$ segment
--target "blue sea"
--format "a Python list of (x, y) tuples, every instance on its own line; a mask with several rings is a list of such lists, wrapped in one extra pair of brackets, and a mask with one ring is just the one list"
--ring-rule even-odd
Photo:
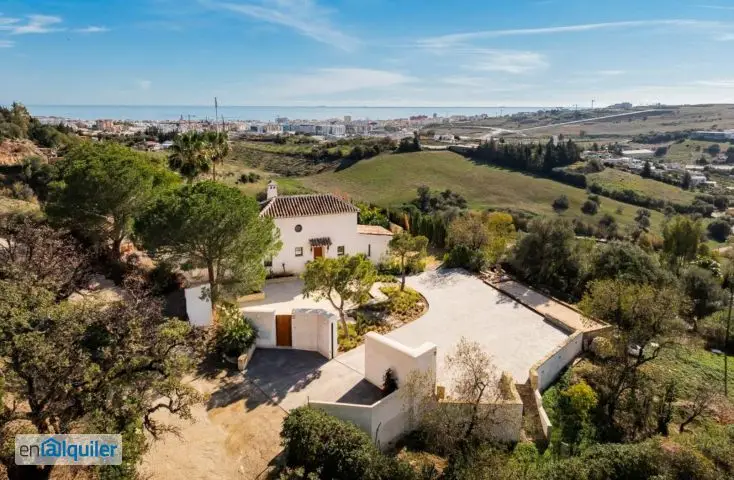
[[(445, 117), (455, 115), (464, 115), (469, 116), (485, 114), (495, 116), (524, 112), (532, 112), (543, 109), (543, 107), (362, 107), (335, 107), (323, 106), (307, 107), (285, 106), (219, 106), (219, 116), (229, 120), (272, 121), (280, 117), (301, 120), (317, 120), (340, 119), (348, 115), (354, 120), (382, 120), (404, 118), (421, 115)], [(73, 105), (28, 105), (29, 112), (35, 116), (64, 118), (86, 120), (104, 119), (125, 120), (176, 120), (182, 118), (196, 120), (212, 119), (215, 115), (214, 106), (107, 106), (97, 105), (93, 106)]]

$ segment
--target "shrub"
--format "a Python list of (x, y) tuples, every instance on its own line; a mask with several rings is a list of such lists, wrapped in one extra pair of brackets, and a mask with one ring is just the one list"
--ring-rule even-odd
[(707, 228), (709, 237), (719, 242), (725, 242), (727, 238), (731, 232), (731, 226), (727, 222), (723, 220), (718, 219), (713, 221), (709, 224)]
[(567, 210), (569, 207), (569, 201), (566, 195), (561, 195), (561, 196), (557, 198), (554, 200), (552, 205), (554, 210), (558, 212)]
[(388, 297), (388, 301), (384, 304), (384, 308), (392, 315), (407, 321), (412, 319), (423, 311), (422, 298), (420, 294), (414, 290), (406, 286), (402, 292), (398, 286), (386, 286), (379, 289)]
[(345, 479), (364, 479), (368, 480), (391, 479), (406, 479), (415, 477), (407, 464), (383, 455), (372, 442), (369, 435), (352, 423), (341, 420), (317, 409), (304, 406), (291, 411), (284, 421), (281, 433), (282, 443), (285, 448), (287, 466), (293, 468), (302, 468), (305, 474), (316, 473), (319, 478), (338, 480)]
[[(387, 261), (381, 262), (378, 266), (378, 272), (382, 275), (401, 276), (400, 264), (399, 260), (391, 256)], [(412, 275), (424, 272), (427, 264), (425, 258), (410, 257), (406, 262), (406, 275)]]
[(225, 355), (232, 357), (236, 357), (247, 351), (254, 343), (257, 337), (257, 329), (239, 310), (235, 305), (227, 305), (218, 307), (217, 326), (215, 332), (215, 342), (216, 350)]
[(475, 272), (480, 272), (484, 267), (486, 262), (486, 258), (480, 251), (474, 250), (465, 245), (457, 245), (450, 250), (444, 257), (444, 266), (448, 268), (463, 268)]
[(27, 185), (21, 182), (14, 182), (11, 187), (12, 196), (13, 198), (25, 201), (32, 201), (34, 198), (34, 193), (32, 189)]
[(396, 391), (398, 388), (397, 377), (392, 369), (388, 368), (385, 372), (383, 379), (382, 395), (385, 397)]
[(586, 200), (582, 206), (581, 205), (581, 210), (584, 214), (591, 215), (595, 215), (598, 211), (599, 207), (598, 203), (591, 200)]

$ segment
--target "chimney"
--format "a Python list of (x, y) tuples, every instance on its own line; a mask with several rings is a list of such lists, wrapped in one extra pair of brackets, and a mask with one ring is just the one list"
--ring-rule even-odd
[(277, 183), (272, 180), (268, 183), (267, 188), (267, 200), (270, 200), (278, 195), (277, 187)]

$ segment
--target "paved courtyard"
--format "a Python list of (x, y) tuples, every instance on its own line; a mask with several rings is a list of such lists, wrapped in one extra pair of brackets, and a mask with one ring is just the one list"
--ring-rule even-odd
[[(567, 334), (546, 321), (539, 315), (487, 285), (478, 278), (460, 270), (435, 270), (407, 278), (407, 284), (424, 295), (430, 307), (423, 317), (385, 335), (411, 347), (416, 347), (426, 342), (432, 342), (438, 346), (437, 371), (438, 383), (450, 388), (452, 382), (444, 364), (445, 357), (463, 337), (480, 344), (490, 353), (498, 372), (509, 371), (517, 383), (527, 382), (530, 367), (566, 340)], [(338, 357), (337, 360), (359, 371), (364, 371), (364, 347), (359, 347)]]
[(263, 289), (265, 295), (265, 299), (251, 302), (241, 303), (239, 307), (244, 308), (256, 307), (261, 308), (271, 308), (275, 310), (277, 314), (290, 314), (294, 308), (318, 308), (326, 310), (330, 312), (337, 313), (329, 301), (325, 299), (316, 302), (313, 298), (304, 298), (302, 294), (303, 286), (303, 281), (298, 278), (285, 280), (267, 281)]

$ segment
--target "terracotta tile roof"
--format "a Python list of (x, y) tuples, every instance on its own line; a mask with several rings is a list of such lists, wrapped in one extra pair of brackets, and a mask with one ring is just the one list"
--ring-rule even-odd
[(283, 218), (325, 215), (347, 213), (355, 213), (359, 210), (350, 203), (330, 194), (313, 194), (309, 195), (300, 195), (276, 196), (267, 203), (261, 212), (262, 215), (274, 218)]
[(321, 238), (317, 238), (309, 239), (309, 242), (312, 247), (317, 246), (327, 246), (327, 247), (332, 245), (331, 239), (328, 237), (319, 237)]
[(375, 235), (379, 235), (392, 236), (393, 234), (391, 231), (381, 226), (371, 225), (358, 225), (357, 230), (358, 234)]

